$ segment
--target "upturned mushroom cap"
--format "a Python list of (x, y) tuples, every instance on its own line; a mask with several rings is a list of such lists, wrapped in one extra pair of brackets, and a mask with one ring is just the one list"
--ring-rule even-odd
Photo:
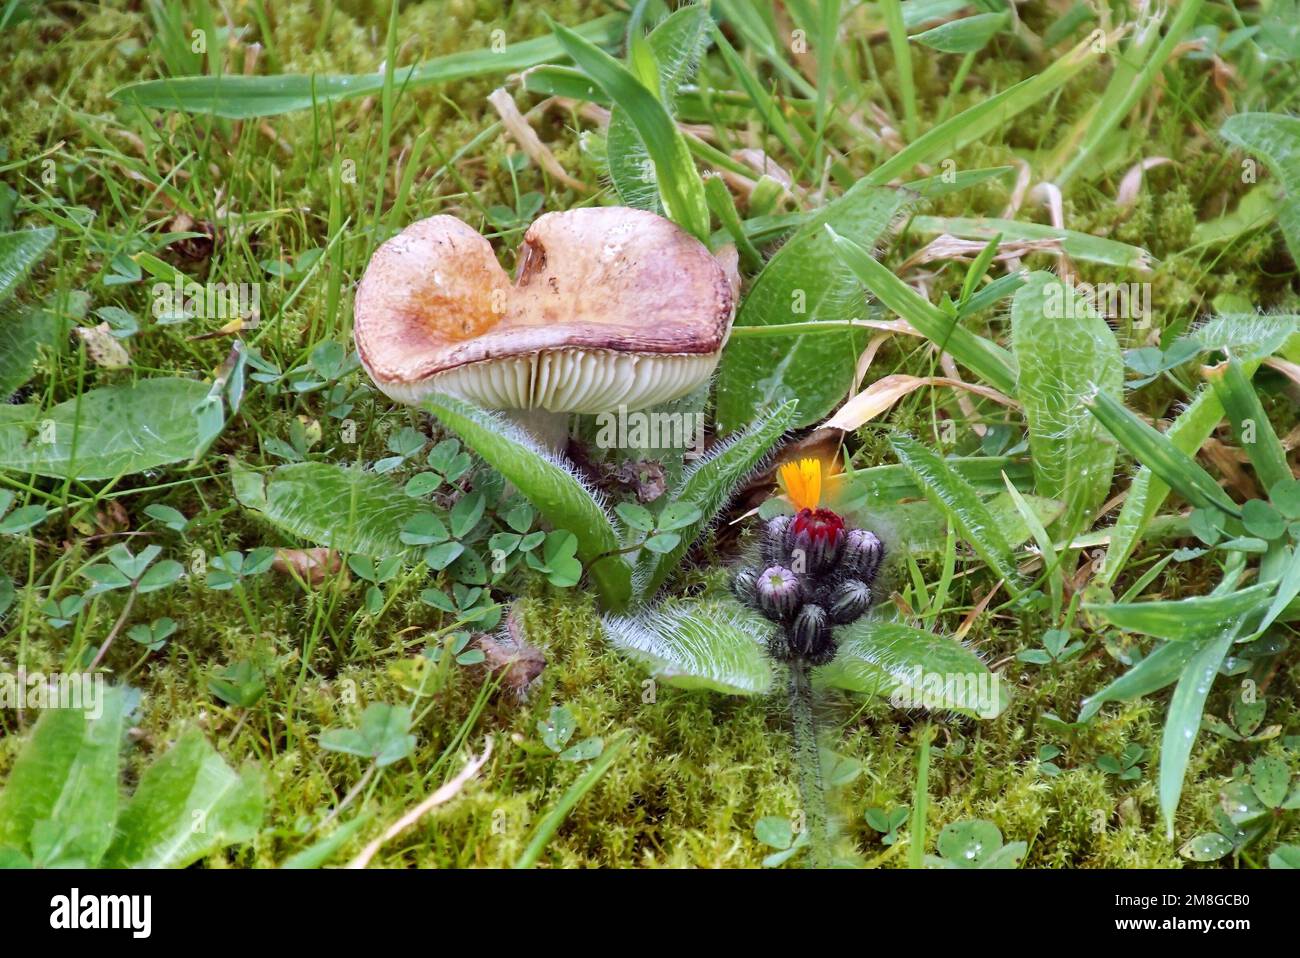
[(737, 292), (727, 269), (705, 246), (662, 216), (629, 208), (603, 206), (542, 215), (529, 228), (520, 247), (516, 280), (512, 285), (486, 239), (456, 217), (439, 215), (415, 223), (377, 249), (360, 283), (355, 300), (354, 335), (360, 359), (377, 386), (392, 399), (410, 404), (435, 391), (451, 394), (490, 408), (586, 413), (646, 407), (685, 395), (710, 377), (730, 329)]

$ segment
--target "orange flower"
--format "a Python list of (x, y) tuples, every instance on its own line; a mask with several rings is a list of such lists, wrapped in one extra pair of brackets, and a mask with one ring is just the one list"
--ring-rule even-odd
[(822, 474), (822, 464), (818, 459), (805, 458), (797, 462), (791, 461), (782, 465), (778, 470), (779, 479), (787, 494), (797, 510), (817, 510), (821, 496)]

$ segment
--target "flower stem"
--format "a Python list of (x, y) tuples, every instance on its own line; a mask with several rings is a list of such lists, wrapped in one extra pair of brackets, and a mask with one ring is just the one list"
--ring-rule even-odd
[(789, 695), (793, 730), (795, 759), (798, 770), (801, 796), (804, 807), (804, 824), (809, 838), (809, 861), (813, 868), (827, 868), (831, 861), (828, 813), (817, 734), (817, 726), (813, 706), (813, 693), (807, 663), (797, 659), (789, 665)]

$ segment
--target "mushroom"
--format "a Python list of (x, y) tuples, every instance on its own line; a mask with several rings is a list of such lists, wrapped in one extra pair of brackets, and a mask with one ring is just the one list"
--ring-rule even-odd
[(731, 328), (737, 293), (734, 249), (715, 257), (703, 244), (661, 216), (627, 207), (600, 207), (545, 214), (531, 224), (519, 249), (516, 281), (512, 285), (485, 237), (454, 216), (438, 215), (414, 223), (376, 250), (356, 291), (353, 331), (360, 360), (379, 389), (395, 401), (414, 405), (431, 392), (447, 393), (489, 408), (519, 411), (518, 418), (546, 441), (567, 435), (567, 414), (637, 409), (679, 398), (709, 379)]

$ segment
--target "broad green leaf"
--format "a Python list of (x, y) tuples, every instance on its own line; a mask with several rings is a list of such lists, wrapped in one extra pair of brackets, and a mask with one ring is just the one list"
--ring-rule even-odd
[(1278, 220), (1293, 259), (1300, 262), (1300, 119), (1287, 115), (1264, 113), (1239, 113), (1228, 118), (1220, 130), (1220, 135), (1230, 143), (1263, 159), (1278, 180), (1285, 194), (1278, 209)]
[(635, 617), (606, 616), (601, 624), (611, 645), (648, 669), (652, 675), (680, 688), (705, 689), (732, 694), (764, 694), (772, 685), (772, 667), (762, 642), (773, 626), (731, 601), (687, 600), (669, 602), (647, 608)]
[(612, 521), (605, 508), (566, 462), (545, 452), (526, 432), (497, 415), (453, 397), (435, 394), (424, 401), (425, 406), (511, 484), (556, 528), (570, 530), (578, 539), (577, 555), (598, 587), (605, 608), (620, 609), (630, 600), (632, 590), (631, 569), (622, 556), (612, 555), (621, 545)]
[(0, 233), (0, 304), (15, 292), (18, 285), (44, 253), (55, 238), (56, 232), (52, 226), (38, 229), (21, 230), (13, 232)]
[[(754, 282), (737, 315), (736, 328), (818, 321), (841, 321), (863, 317), (861, 284), (833, 252), (833, 240), (824, 227), (829, 226), (872, 249), (906, 207), (909, 197), (904, 191), (858, 185), (808, 219), (771, 259)], [(819, 421), (842, 399), (852, 384), (856, 362), (865, 342), (865, 331), (846, 325), (844, 334), (733, 338), (724, 353), (720, 367), (717, 402), (717, 425), (722, 433), (738, 431), (754, 419), (758, 410), (771, 403), (798, 399), (798, 410), (792, 428)]]
[[(372, 73), (344, 75), (214, 76), (181, 77), (132, 83), (113, 92), (113, 100), (138, 106), (220, 116), (235, 119), (271, 116), (362, 96), (383, 93), (385, 72), (382, 68)], [(439, 57), (414, 66), (393, 70), (393, 87), (406, 90), (492, 74), (515, 72), (561, 57), (564, 53), (554, 36), (544, 36), (508, 45), (500, 51), (489, 49), (464, 51)], [(616, 14), (590, 21), (576, 29), (578, 34), (604, 45), (621, 41), (624, 15)]]
[[(118, 771), (127, 702), (125, 691), (114, 687), (71, 683), (66, 687), (87, 696), (82, 708), (44, 709), (8, 773), (5, 788), (0, 794), (0, 845), (28, 851), (33, 861), (95, 868), (112, 842), (118, 807)], [(41, 845), (38, 853), (33, 843)]]
[(693, 543), (705, 532), (734, 490), (770, 452), (794, 420), (797, 403), (790, 401), (758, 419), (739, 436), (716, 447), (687, 471), (675, 497), (680, 501), (694, 504), (701, 512), (700, 518), (682, 529), (680, 543), (672, 550), (655, 558), (641, 592), (644, 598), (652, 597), (679, 565)]
[(234, 461), (230, 470), (237, 500), (282, 530), (317, 544), (371, 557), (414, 556), (418, 550), (402, 541), (403, 529), (427, 512), (427, 505), (409, 497), (392, 480), (352, 467), (320, 462), (295, 463), (279, 467), (263, 476)]
[(51, 348), (67, 338), (71, 317), (83, 316), (88, 303), (88, 298), (74, 294), (68, 297), (67, 308), (59, 308), (54, 298), (45, 304), (20, 308), (12, 305), (0, 308), (0, 400), (6, 399), (31, 378), (41, 347)]
[(262, 822), (264, 785), (260, 771), (251, 766), (239, 774), (231, 769), (198, 729), (188, 729), (174, 746), (145, 770), (138, 786), (118, 820), (117, 834), (105, 860), (110, 867), (156, 868), (183, 868), (225, 846), (253, 841)]
[(1300, 869), (1300, 845), (1283, 843), (1277, 846), (1269, 855), (1268, 864), (1270, 869)]
[(998, 576), (1002, 578), (1013, 592), (1019, 590), (1019, 580), (1010, 546), (988, 509), (970, 485), (948, 466), (938, 454), (908, 436), (898, 436), (891, 439), (891, 445), (900, 461), (908, 468), (931, 502), (944, 511), (960, 533)]
[(1067, 541), (1089, 524), (1110, 490), (1117, 450), (1098, 421), (1081, 405), (1084, 398), (1099, 389), (1122, 401), (1124, 368), (1119, 345), (1108, 325), (1072, 288), (1048, 273), (1034, 272), (1016, 293), (1011, 308), (1012, 342), (1018, 370), (1017, 397), (1024, 406), (1038, 494), (1065, 502), (1059, 538)]
[(17, 407), (11, 416), (0, 418), (0, 469), (55, 477), (94, 480), (113, 478), (191, 459), (200, 443), (200, 425), (194, 411), (208, 396), (209, 386), (197, 381), (173, 378), (154, 378), (131, 385), (100, 387), (44, 411), (30, 406)]
[(709, 238), (709, 215), (702, 181), (684, 137), (659, 99), (619, 62), (579, 35), (557, 24), (554, 31), (565, 51), (610, 97), (634, 125), (653, 165), (655, 177), (667, 217), (703, 242)]
[(1198, 596), (1184, 599), (1113, 604), (1085, 604), (1085, 610), (1119, 628), (1176, 642), (1205, 638), (1209, 634), (1220, 632), (1244, 616), (1261, 609), (1275, 590), (1276, 583), (1268, 582), (1220, 595)]
[(1205, 703), (1222, 662), (1240, 630), (1240, 625), (1224, 629), (1219, 636), (1204, 640), (1181, 673), (1170, 702), (1162, 736), (1158, 777), (1158, 794), (1168, 837), (1172, 839), (1174, 832), (1174, 817), (1181, 793), (1190, 753), (1200, 728)]
[(1191, 838), (1179, 848), (1179, 855), (1191, 861), (1200, 862), (1216, 861), (1231, 853), (1233, 846), (1231, 841), (1219, 833), (1205, 833)]
[(840, 648), (834, 660), (816, 671), (815, 680), (819, 685), (890, 698), (901, 706), (948, 710), (992, 720), (1006, 708), (1010, 696), (999, 675), (992, 673), (979, 657), (954, 639), (903, 624), (866, 619), (837, 630)]

